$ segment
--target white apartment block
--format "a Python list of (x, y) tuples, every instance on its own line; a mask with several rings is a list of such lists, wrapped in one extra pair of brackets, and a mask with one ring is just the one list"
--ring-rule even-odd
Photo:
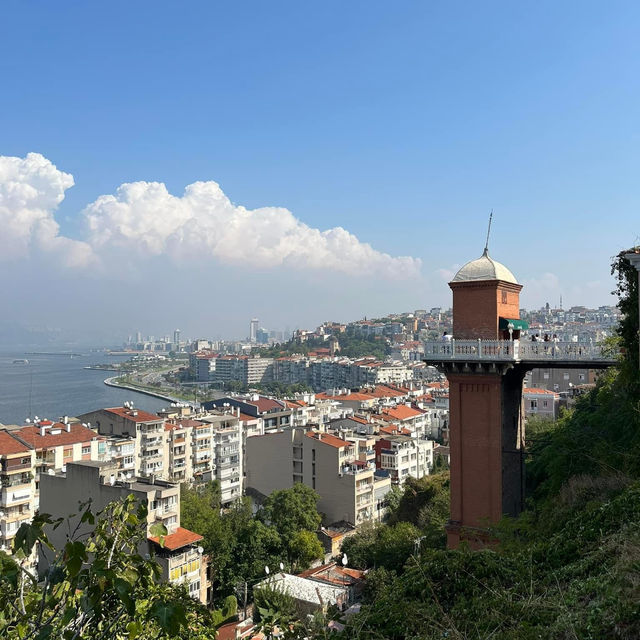
[(433, 466), (433, 441), (404, 435), (387, 435), (379, 437), (375, 445), (377, 468), (389, 472), (393, 484), (402, 484), (409, 476), (418, 479), (429, 474)]
[(211, 428), (211, 478), (219, 481), (221, 492), (221, 501), (223, 505), (228, 505), (242, 496), (243, 488), (243, 461), (242, 424), (238, 418), (228, 414), (222, 415), (212, 415), (201, 418), (202, 422)]
[(318, 510), (324, 514), (327, 523), (343, 521), (355, 525), (381, 517), (384, 496), (390, 488), (390, 478), (375, 476), (375, 466), (369, 460), (371, 453), (367, 451), (368, 441), (347, 441), (330, 434), (298, 428), (293, 428), (247, 439), (246, 480), (247, 486), (266, 496), (273, 491), (290, 487), (297, 482), (302, 482), (319, 493)]
[(22, 522), (29, 522), (33, 516), (35, 508), (35, 451), (13, 437), (6, 431), (0, 431), (0, 551), (10, 552), (12, 541)]
[[(66, 420), (60, 424), (49, 420), (37, 420), (35, 424), (3, 428), (0, 432), (0, 549), (10, 553), (12, 541), (22, 522), (29, 522), (40, 505), (40, 483), (42, 477), (65, 469), (68, 463), (81, 460), (97, 460), (107, 455), (106, 442), (94, 432), (82, 424)], [(35, 560), (35, 556), (28, 561), (29, 566)]]
[(537, 417), (555, 420), (558, 415), (560, 397), (558, 393), (544, 389), (538, 388), (523, 388), (523, 396), (524, 408), (526, 417)]

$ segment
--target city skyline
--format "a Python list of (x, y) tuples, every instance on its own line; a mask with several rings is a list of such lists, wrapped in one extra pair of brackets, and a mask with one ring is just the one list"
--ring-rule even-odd
[[(4, 231), (0, 291), (6, 307), (4, 324), (61, 327), (86, 340), (103, 341), (140, 326), (157, 335), (179, 325), (184, 335), (197, 335), (210, 326), (224, 336), (245, 336), (247, 316), (258, 316), (265, 327), (314, 326), (330, 318), (342, 321), (431, 306), (450, 307), (449, 280), (459, 267), (482, 254), (489, 211), (494, 210), (490, 255), (509, 267), (524, 286), (521, 303), (528, 309), (550, 304), (597, 306), (613, 304), (610, 257), (637, 242), (637, 105), (640, 95), (635, 69), (639, 46), (633, 32), (640, 8), (627, 1), (605, 8), (590, 2), (578, 13), (550, 2), (523, 8), (497, 2), (481, 9), (468, 2), (464, 13), (445, 7), (368, 3), (367, 10), (335, 3), (304, 9), (291, 2), (268, 8), (215, 7), (197, 2), (180, 12), (167, 3), (113, 4), (100, 11), (63, 2), (34, 9), (15, 4), (2, 8), (7, 100), (0, 108), (7, 126), (0, 152), (0, 218)], [(198, 299), (198, 314), (184, 313), (184, 303)], [(17, 60), (13, 54), (27, 40), (33, 43)]]

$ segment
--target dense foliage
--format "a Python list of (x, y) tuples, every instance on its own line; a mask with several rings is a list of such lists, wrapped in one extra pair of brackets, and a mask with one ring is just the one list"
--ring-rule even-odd
[(249, 497), (239, 500), (226, 510), (221, 509), (219, 487), (215, 482), (201, 487), (191, 488), (183, 485), (181, 492), (181, 522), (183, 526), (204, 536), (203, 546), (210, 557), (213, 570), (213, 586), (215, 602), (235, 593), (244, 604), (245, 595), (250, 600), (252, 585), (265, 576), (265, 565), (276, 571), (281, 563), (290, 571), (302, 571), (323, 555), (323, 549), (315, 533), (319, 526), (321, 519), (316, 507), (318, 496), (311, 488), (299, 483), (290, 489), (273, 492), (254, 516)]
[(444, 548), (446, 542), (444, 529), (449, 513), (449, 474), (445, 472), (418, 479), (409, 478), (402, 489), (393, 489), (388, 506), (387, 523), (363, 525), (358, 533), (345, 540), (342, 548), (349, 560), (349, 565), (361, 569), (366, 569), (383, 567), (390, 570), (401, 570), (408, 559), (421, 548)]
[[(54, 521), (46, 514), (37, 515), (29, 525), (23, 522), (13, 542), (13, 558), (0, 551), (0, 637), (7, 640), (86, 639), (123, 638), (146, 640), (178, 637), (195, 640), (212, 637), (212, 622), (208, 612), (182, 588), (178, 588), (160, 580), (161, 572), (159, 565), (151, 558), (141, 556), (138, 549), (146, 534), (146, 507), (135, 502), (132, 495), (124, 501), (108, 505), (101, 513), (93, 514), (90, 504), (83, 505), (79, 516)], [(40, 581), (27, 568), (26, 558), (30, 557), (37, 543), (45, 547), (51, 566)], [(47, 538), (47, 527), (67, 526), (69, 533), (68, 541), (62, 549), (54, 549)], [(78, 533), (85, 523), (94, 527), (88, 535)], [(155, 535), (167, 534), (159, 524)]]

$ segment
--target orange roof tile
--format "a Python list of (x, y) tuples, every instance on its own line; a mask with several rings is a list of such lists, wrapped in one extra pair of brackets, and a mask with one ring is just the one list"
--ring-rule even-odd
[[(178, 527), (175, 532), (164, 537), (164, 542), (163, 547), (171, 551), (175, 550), (202, 540), (203, 536), (181, 527)], [(149, 540), (160, 546), (160, 541), (159, 537), (149, 537)]]
[(555, 392), (544, 389), (538, 388), (524, 388), (523, 391), (524, 394), (536, 394), (551, 395), (555, 396), (560, 394), (555, 393)]
[(6, 431), (0, 431), (0, 455), (9, 455), (19, 453), (24, 453), (30, 451), (29, 447), (24, 444), (12, 436)]
[(261, 419), (261, 417), (259, 416), (253, 416), (240, 412), (238, 419), (242, 422), (252, 421), (256, 421)]
[[(22, 442), (35, 449), (48, 448), (63, 445), (68, 445), (89, 442), (93, 440), (103, 440), (104, 438), (98, 436), (95, 432), (79, 423), (70, 423), (70, 431), (66, 430), (67, 425), (60, 423), (54, 423), (51, 427), (47, 427), (44, 436), (40, 435), (40, 427), (32, 425), (24, 427), (14, 432), (15, 436), (19, 437)], [(56, 430), (60, 430), (60, 433), (51, 434), (51, 429)]]
[(206, 424), (198, 420), (190, 419), (185, 419), (173, 418), (169, 423), (165, 424), (165, 430), (168, 430), (176, 428), (181, 428), (198, 427)]
[(137, 409), (131, 409), (124, 407), (116, 407), (112, 408), (105, 408), (104, 411), (108, 413), (112, 413), (119, 416), (137, 423), (140, 422), (162, 421), (163, 419), (156, 415)]
[(424, 412), (418, 409), (404, 405), (399, 405), (394, 408), (384, 409), (383, 413), (397, 420), (407, 420), (424, 414)]
[(411, 431), (405, 428), (401, 428), (399, 425), (393, 424), (388, 426), (380, 427), (379, 432), (390, 435), (395, 435), (399, 434), (404, 435), (411, 435)]
[(336, 448), (341, 448), (345, 447), (350, 446), (350, 443), (330, 434), (317, 432), (313, 431), (306, 432), (307, 437), (313, 438), (318, 441), (329, 445)]

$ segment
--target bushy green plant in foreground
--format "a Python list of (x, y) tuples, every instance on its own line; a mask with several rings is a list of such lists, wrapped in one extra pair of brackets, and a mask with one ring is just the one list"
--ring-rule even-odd
[[(110, 504), (97, 515), (92, 512), (90, 504), (84, 505), (75, 522), (70, 520), (70, 537), (63, 549), (54, 549), (47, 540), (46, 527), (63, 525), (63, 519), (53, 521), (45, 514), (36, 515), (32, 523), (22, 524), (14, 540), (12, 557), (0, 551), (0, 637), (7, 640), (46, 640), (102, 639), (157, 640), (176, 637), (197, 640), (214, 637), (208, 612), (183, 589), (162, 582), (160, 566), (152, 559), (141, 556), (137, 548), (146, 535), (146, 506), (136, 503), (132, 495), (124, 501)], [(37, 542), (48, 550), (52, 562), (41, 582), (26, 569), (24, 561), (32, 552)], [(79, 522), (95, 525), (89, 536), (77, 534), (78, 529), (73, 526)], [(155, 531), (156, 535), (167, 534), (163, 527)]]

